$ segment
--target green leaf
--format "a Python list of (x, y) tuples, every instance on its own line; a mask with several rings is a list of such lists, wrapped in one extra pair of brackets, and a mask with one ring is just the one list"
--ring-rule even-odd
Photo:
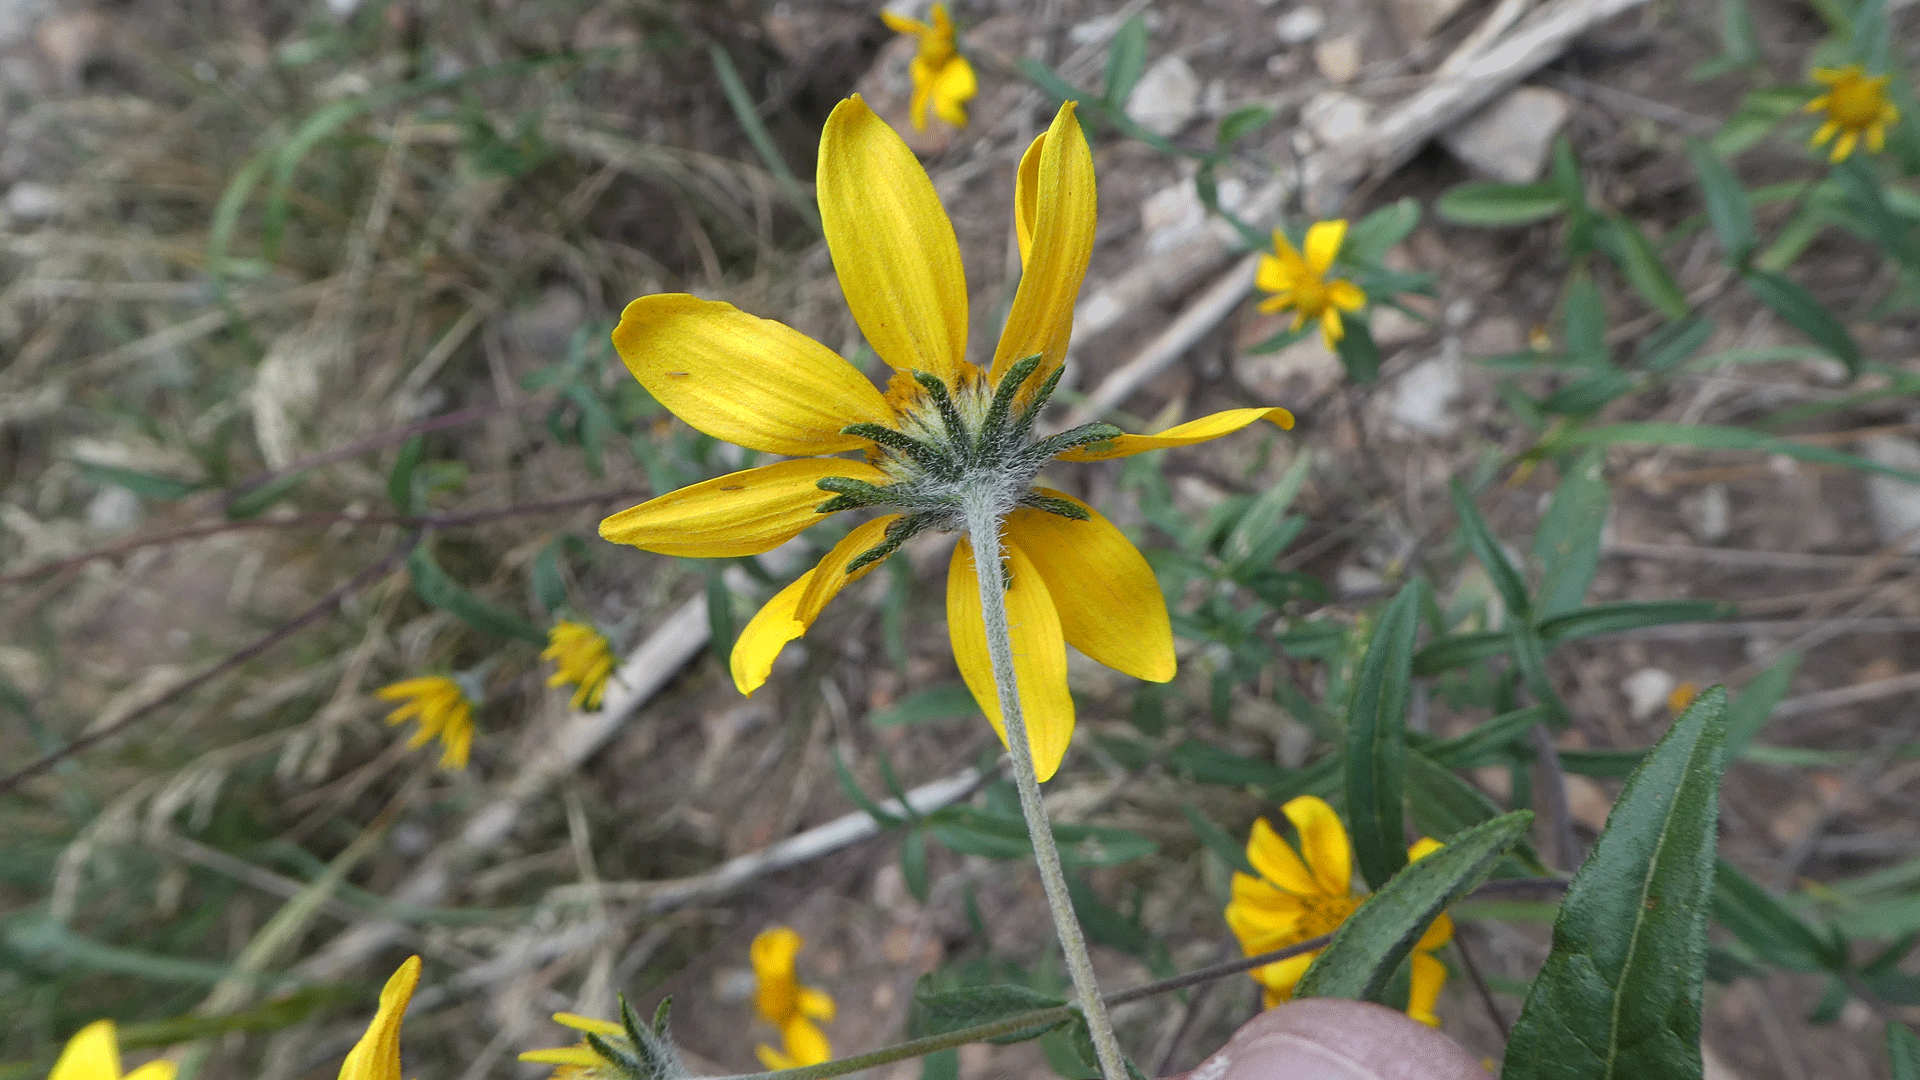
[(257, 487), (241, 492), (228, 503), (225, 515), (231, 520), (244, 520), (257, 516), (270, 508), (287, 494), (304, 483), (309, 476), (305, 469), (277, 477)]
[(1470, 550), (1486, 569), (1510, 616), (1514, 620), (1523, 621), (1529, 618), (1530, 604), (1524, 582), (1468, 494), (1457, 480), (1449, 480), (1449, 488), (1453, 504), (1460, 521), (1462, 532)]
[(1860, 64), (1869, 72), (1884, 72), (1889, 65), (1889, 53), (1890, 49), (1887, 0), (1861, 0), (1852, 16), (1852, 32), (1848, 50), (1850, 59)]
[(1292, 775), (1291, 771), (1270, 761), (1236, 754), (1197, 739), (1189, 739), (1174, 747), (1168, 754), (1169, 765), (1199, 782), (1233, 787), (1270, 786), (1285, 782)]
[(1630, 775), (1644, 760), (1650, 748), (1630, 749), (1574, 750), (1562, 748), (1558, 752), (1563, 770), (1569, 773), (1598, 778), (1623, 779)]
[(1910, 270), (1920, 270), (1920, 243), (1915, 240), (1912, 227), (1889, 207), (1880, 180), (1865, 155), (1856, 154), (1833, 170), (1832, 175), (1848, 204), (1864, 221), (1868, 228), (1867, 237)]
[(372, 104), (370, 96), (361, 95), (336, 101), (307, 116), (272, 156), (272, 175), (264, 205), (262, 223), (262, 243), (270, 259), (274, 257), (289, 214), (292, 183), (301, 163), (312, 150), (341, 127), (368, 111)]
[(543, 611), (550, 615), (566, 605), (568, 598), (566, 584), (560, 561), (562, 550), (570, 544), (579, 545), (578, 539), (570, 535), (562, 535), (544, 545), (533, 561), (530, 577), (531, 588), (535, 599)]
[(1230, 113), (1220, 121), (1216, 138), (1216, 145), (1224, 150), (1242, 138), (1268, 124), (1276, 115), (1274, 110), (1268, 106), (1256, 104), (1245, 106)]
[(1411, 685), (1411, 664), (1418, 624), (1418, 584), (1408, 582), (1381, 616), (1356, 678), (1353, 702), (1347, 725), (1345, 792), (1353, 845), (1359, 866), (1370, 885), (1377, 889), (1406, 864), (1403, 797), (1405, 761), (1405, 723)]
[(968, 689), (961, 683), (937, 685), (915, 693), (890, 706), (870, 713), (867, 722), (876, 727), (901, 726), (935, 720), (973, 716), (979, 713), (978, 705)]
[(548, 636), (519, 616), (482, 600), (455, 582), (435, 561), (427, 544), (421, 542), (409, 555), (408, 564), (415, 591), (423, 601), (460, 619), (482, 632), (502, 637), (517, 638), (544, 646)]
[(1542, 412), (1561, 415), (1580, 415), (1596, 412), (1609, 403), (1633, 391), (1636, 383), (1633, 377), (1608, 365), (1603, 369), (1567, 385), (1556, 391), (1540, 402), (1539, 407)]
[(204, 485), (200, 482), (150, 473), (114, 466), (81, 461), (74, 461), (84, 477), (96, 484), (113, 485), (122, 487), (138, 495), (156, 499), (171, 501), (181, 499), (202, 489)]
[(1652, 1080), (1700, 1077), (1701, 989), (1706, 960), (1706, 924), (1715, 876), (1715, 836), (1724, 753), (1725, 689), (1714, 686), (1683, 713), (1627, 781), (1592, 852), (1571, 883), (1554, 926), (1554, 945), (1530, 992), (1507, 1047), (1502, 1080)]
[[(1231, 576), (1271, 563), (1293, 532), (1282, 528), (1284, 517), (1304, 484), (1311, 462), (1310, 450), (1302, 449), (1277, 482), (1250, 503), (1220, 547), (1220, 555)], [(1284, 537), (1277, 546), (1273, 542), (1276, 537)]]
[(1845, 972), (1849, 958), (1826, 942), (1776, 898), (1724, 859), (1717, 860), (1713, 897), (1713, 919), (1767, 962), (1791, 970), (1807, 972), (1824, 971)]
[(1183, 803), (1181, 807), (1184, 815), (1205, 847), (1217, 855), (1229, 868), (1251, 876), (1258, 876), (1245, 853), (1244, 847), (1238, 843), (1226, 832), (1188, 804)]
[(1566, 205), (1559, 189), (1552, 183), (1510, 184), (1487, 182), (1470, 182), (1453, 187), (1441, 195), (1434, 208), (1440, 217), (1455, 224), (1488, 227), (1518, 226), (1549, 218), (1564, 212)]
[(1420, 207), (1417, 200), (1409, 196), (1376, 209), (1358, 222), (1349, 230), (1342, 247), (1341, 258), (1354, 264), (1369, 265), (1378, 263), (1386, 251), (1406, 238), (1419, 225)]
[(1689, 74), (1691, 78), (1698, 80), (1708, 79), (1724, 73), (1757, 64), (1762, 57), (1750, 14), (1744, 0), (1721, 0), (1720, 57), (1698, 64)]
[(1685, 318), (1690, 310), (1687, 300), (1654, 248), (1637, 226), (1624, 217), (1608, 214), (1602, 216), (1601, 242), (1604, 249), (1633, 287), (1647, 303), (1672, 319)]
[(927, 902), (930, 892), (928, 858), (925, 832), (916, 829), (909, 832), (903, 839), (900, 855), (900, 862), (903, 879), (911, 894), (923, 904)]
[(387, 491), (391, 503), (398, 514), (409, 515), (416, 513), (419, 508), (419, 498), (414, 481), (415, 473), (424, 452), (424, 439), (417, 435), (404, 442), (397, 454), (394, 466), (388, 478)]
[(1438, 850), (1405, 867), (1346, 919), (1295, 987), (1294, 997), (1327, 997), (1376, 1000), (1429, 925), (1446, 907), (1466, 894), (1488, 874), (1499, 859), (1526, 831), (1533, 815), (1519, 810), (1466, 830)]
[(1569, 220), (1564, 241), (1568, 257), (1576, 259), (1592, 251), (1595, 244), (1596, 214), (1587, 202), (1584, 183), (1569, 139), (1564, 133), (1555, 138), (1551, 155), (1550, 182), (1558, 192), (1569, 214)]
[(1495, 716), (1459, 736), (1430, 743), (1421, 749), (1421, 754), (1435, 764), (1447, 769), (1464, 768), (1488, 764), (1536, 724), (1551, 720), (1552, 710), (1537, 704)]
[(1650, 372), (1663, 373), (1673, 370), (1684, 362), (1710, 338), (1714, 329), (1714, 323), (1703, 315), (1695, 314), (1684, 319), (1669, 322), (1641, 341), (1635, 351), (1635, 357), (1640, 367)]
[(1882, 464), (1868, 459), (1818, 446), (1770, 436), (1744, 428), (1714, 425), (1649, 422), (1629, 422), (1564, 433), (1554, 443), (1556, 448), (1590, 445), (1597, 446), (1638, 443), (1685, 446), (1714, 450), (1740, 450), (1783, 455), (1818, 464), (1832, 465), (1892, 477), (1908, 483), (1920, 484), (1920, 473)]
[[(709, 45), (710, 59), (734, 114), (752, 145), (783, 194), (801, 218), (818, 234), (822, 229), (816, 200), (797, 180), (761, 119), (756, 103), (747, 89), (729, 55), (720, 44)], [(589, 459), (598, 459), (596, 453)]]
[(709, 628), (709, 648), (722, 666), (729, 664), (735, 635), (733, 595), (726, 583), (722, 570), (724, 563), (707, 570), (705, 585), (706, 606)]
[[(914, 1032), (921, 1036), (941, 1034), (1015, 1017), (1023, 1013), (1058, 1007), (1065, 1004), (1063, 1000), (1019, 984), (998, 984), (962, 987), (940, 991), (928, 990), (923, 975), (921, 984), (916, 987), (911, 1025)], [(1004, 1045), (1029, 1040), (1068, 1021), (1066, 1017), (987, 1040), (995, 1044)]]
[(1916, 1037), (1911, 1029), (1898, 1022), (1890, 1022), (1885, 1033), (1893, 1080), (1920, 1080), (1920, 1037)]
[(1729, 706), (1727, 718), (1727, 750), (1729, 758), (1739, 757), (1763, 728), (1773, 710), (1785, 696), (1801, 658), (1798, 652), (1789, 652), (1750, 680)]
[[(1733, 172), (1710, 146), (1698, 140), (1688, 140), (1687, 149), (1701, 184), (1709, 220), (1730, 265), (1737, 268), (1744, 265), (1756, 242), (1751, 206), (1746, 192)], [(1725, 0), (1736, 4), (1740, 0)]]
[(1435, 675), (1480, 661), (1506, 655), (1511, 648), (1510, 635), (1504, 631), (1481, 631), (1452, 635), (1434, 640), (1414, 655), (1413, 674), (1422, 677)]
[(1370, 384), (1379, 375), (1380, 355), (1363, 312), (1342, 315), (1344, 332), (1335, 347), (1348, 377), (1358, 384)]
[(1542, 639), (1553, 643), (1654, 626), (1725, 618), (1734, 613), (1732, 605), (1721, 601), (1665, 600), (1661, 601), (1622, 601), (1599, 604), (1579, 609), (1542, 621), (1538, 628)]
[[(998, 859), (1030, 859), (1032, 855), (1026, 824), (1017, 814), (1001, 814), (967, 806), (950, 806), (925, 816), (931, 832), (941, 843), (959, 853)], [(1053, 831), (1063, 864), (1075, 866), (1100, 866), (1115, 865), (1153, 854), (1158, 848), (1153, 842), (1123, 829), (1086, 825), (1054, 825)]]
[(1098, 104), (1097, 99), (1067, 82), (1034, 57), (1022, 57), (1019, 64), (1021, 72), (1034, 82), (1043, 91), (1058, 101), (1074, 101), (1083, 105)]
[(1112, 39), (1106, 64), (1103, 96), (1114, 108), (1122, 108), (1142, 74), (1147, 43), (1147, 28), (1142, 16), (1136, 14), (1120, 27)]
[(1557, 488), (1534, 540), (1533, 553), (1542, 565), (1541, 583), (1534, 603), (1536, 618), (1547, 618), (1574, 610), (1583, 603), (1598, 566), (1601, 537), (1611, 499), (1604, 471), (1604, 452), (1590, 448), (1568, 467)]
[(881, 829), (890, 829), (905, 823), (904, 817), (887, 811), (876, 801), (866, 794), (852, 775), (839, 751), (836, 747), (831, 754), (839, 787), (848, 800), (870, 816)]
[(1863, 362), (1859, 349), (1842, 323), (1803, 288), (1789, 279), (1770, 271), (1750, 269), (1742, 277), (1748, 288), (1761, 301), (1846, 365), (1850, 374), (1857, 375)]

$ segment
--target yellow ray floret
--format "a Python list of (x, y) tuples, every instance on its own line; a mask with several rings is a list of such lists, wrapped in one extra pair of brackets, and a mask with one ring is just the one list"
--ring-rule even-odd
[[(520, 1053), (518, 1059), (525, 1062), (556, 1065), (552, 1080), (615, 1080), (625, 1075), (619, 1064), (602, 1056), (586, 1039), (572, 1046)], [(575, 1014), (562, 1012), (553, 1014), (554, 1021), (574, 1030), (600, 1037), (620, 1047), (629, 1045), (625, 1030), (620, 1024)]]
[(401, 1022), (419, 981), (422, 963), (416, 955), (404, 962), (389, 979), (381, 993), (376, 1014), (361, 1038), (347, 1055), (337, 1080), (401, 1080), (400, 1041)]
[(1877, 153), (1884, 149), (1887, 126), (1898, 122), (1900, 113), (1887, 96), (1888, 75), (1867, 76), (1859, 64), (1838, 69), (1816, 68), (1812, 74), (1815, 80), (1827, 86), (1829, 90), (1806, 103), (1805, 112), (1824, 113), (1826, 118), (1808, 144), (1817, 148), (1831, 142), (1830, 161), (1837, 163), (1849, 157), (1860, 142), (1864, 141), (1869, 151)]
[(48, 1080), (173, 1080), (178, 1067), (171, 1061), (152, 1061), (123, 1076), (115, 1026), (111, 1020), (99, 1020), (85, 1026), (69, 1040), (55, 1064)]
[(933, 4), (928, 24), (884, 10), (880, 13), (886, 24), (897, 33), (915, 38), (918, 49), (910, 69), (912, 83), (911, 120), (916, 130), (926, 130), (928, 105), (942, 120), (957, 128), (967, 126), (968, 118), (965, 106), (977, 93), (977, 80), (972, 66), (957, 50), (955, 31), (945, 4)]
[[(1258, 877), (1235, 873), (1225, 919), (1249, 957), (1333, 932), (1357, 909), (1366, 896), (1353, 892), (1351, 843), (1333, 808), (1316, 796), (1301, 796), (1286, 803), (1281, 810), (1301, 838), (1298, 850), (1281, 838), (1263, 818), (1255, 821), (1245, 852)], [(1432, 1010), (1446, 976), (1445, 966), (1431, 954), (1452, 939), (1452, 923), (1444, 912), (1429, 926), (1414, 948), (1408, 1015), (1433, 1027), (1440, 1022)], [(1249, 974), (1263, 986), (1267, 1008), (1287, 999), (1318, 954), (1316, 950), (1262, 966)], [(1438, 849), (1441, 844), (1425, 837), (1409, 849), (1409, 859), (1417, 860)]]
[(555, 661), (557, 669), (547, 682), (550, 687), (572, 685), (576, 688), (570, 703), (573, 709), (591, 711), (600, 707), (606, 684), (613, 671), (615, 661), (610, 644), (604, 635), (590, 624), (561, 620), (550, 629), (548, 646), (540, 657)]
[(409, 741), (409, 748), (416, 748), (437, 737), (443, 745), (440, 767), (453, 770), (464, 769), (468, 763), (474, 731), (473, 704), (457, 680), (444, 676), (423, 676), (395, 682), (374, 692), (382, 700), (403, 702), (385, 718), (388, 724), (396, 725), (408, 719), (418, 719), (418, 727)]
[(1273, 230), (1274, 253), (1261, 258), (1255, 282), (1260, 289), (1275, 294), (1258, 305), (1260, 310), (1268, 313), (1291, 309), (1296, 313), (1292, 327), (1297, 331), (1309, 320), (1318, 320), (1325, 342), (1331, 350), (1346, 333), (1340, 312), (1358, 311), (1366, 304), (1365, 292), (1348, 280), (1327, 277), (1346, 235), (1347, 222), (1343, 220), (1321, 221), (1309, 228), (1304, 243), (1304, 254), (1296, 249), (1281, 230)]
[(804, 947), (804, 939), (789, 927), (781, 926), (757, 934), (750, 947), (750, 959), (756, 979), (755, 1005), (759, 1016), (781, 1032), (784, 1050), (764, 1044), (756, 1045), (756, 1054), (768, 1069), (778, 1070), (820, 1063), (832, 1059), (831, 1044), (813, 1021), (831, 1022), (837, 1010), (833, 997), (820, 990), (799, 984), (797, 972), (797, 956)]
[[(774, 596), (746, 626), (732, 651), (732, 675), (743, 694), (765, 683), (783, 646), (802, 636), (833, 597), (919, 531), (962, 531), (961, 499), (990, 496), (1005, 533), (1017, 676), (1038, 776), (1051, 777), (1070, 743), (1075, 718), (1066, 682), (1065, 645), (1136, 677), (1164, 682), (1176, 668), (1168, 619), (1159, 586), (1131, 541), (1089, 507), (1036, 482), (1048, 461), (1092, 461), (1202, 442), (1265, 420), (1289, 428), (1294, 420), (1283, 408), (1243, 408), (1203, 417), (1153, 436), (1128, 435), (1107, 424), (1089, 424), (1052, 437), (1035, 434), (1035, 420), (1061, 371), (1097, 222), (1092, 154), (1069, 102), (1027, 150), (1017, 171), (1014, 220), (1025, 269), (990, 364), (968, 361), (969, 298), (955, 233), (928, 176), (899, 137), (856, 96), (836, 106), (823, 131), (816, 184), (827, 246), (856, 324), (894, 377), (885, 394), (836, 354), (779, 323), (745, 314), (728, 304), (679, 295), (641, 297), (628, 305), (612, 338), (629, 369), (649, 392), (694, 427), (716, 438), (783, 455), (824, 455), (859, 449), (866, 459), (808, 456), (705, 481), (606, 518), (602, 537), (667, 554), (727, 558), (766, 551), (839, 509), (873, 508), (884, 513), (854, 528), (812, 569)], [(997, 731), (1002, 726), (968, 544), (960, 543), (949, 572), (949, 628), (962, 674)]]

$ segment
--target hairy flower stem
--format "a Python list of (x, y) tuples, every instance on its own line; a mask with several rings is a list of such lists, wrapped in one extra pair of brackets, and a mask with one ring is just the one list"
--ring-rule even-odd
[(1019, 798), (1054, 923), (1105, 1080), (1129, 1080), (1129, 1075), (1098, 987), (1042, 800), (1019, 697), (1005, 603), (1006, 582), (1002, 566), (1001, 517), (985, 493), (974, 493), (964, 500), (964, 516), (975, 564), (987, 644), (994, 675)]

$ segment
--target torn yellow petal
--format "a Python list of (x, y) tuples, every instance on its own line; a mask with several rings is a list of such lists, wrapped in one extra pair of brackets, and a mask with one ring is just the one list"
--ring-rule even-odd
[(117, 1080), (120, 1076), (120, 1062), (115, 1025), (109, 1020), (98, 1020), (87, 1025), (69, 1039), (53, 1068), (48, 1080)]
[(378, 1008), (365, 1033), (348, 1054), (339, 1073), (339, 1080), (400, 1080), (400, 1032), (402, 1019), (419, 980), (422, 962), (419, 956), (413, 956), (403, 963), (385, 985), (380, 995)]
[(964, 57), (956, 56), (944, 63), (932, 84), (931, 97), (934, 109), (943, 121), (956, 128), (963, 128), (968, 124), (967, 103), (977, 94), (977, 80), (971, 64)]
[[(994, 355), (990, 379), (997, 381), (1015, 361), (1038, 354), (1043, 360), (1028, 384), (1036, 387), (1063, 363), (1072, 328), (1074, 305), (1090, 259), (1096, 225), (1097, 193), (1090, 149), (1076, 117), (1073, 101), (1062, 104), (1041, 142), (1035, 182), (1033, 231), (1024, 261), (1024, 271)], [(1023, 195), (1016, 189), (1016, 205)]]
[(627, 305), (611, 339), (631, 373), (652, 396), (692, 427), (723, 441), (779, 455), (806, 456), (864, 448), (867, 441), (840, 432), (854, 423), (897, 424), (892, 408), (868, 379), (835, 353), (785, 324), (747, 314), (728, 304), (679, 293), (644, 296)]
[[(1073, 704), (1067, 688), (1064, 640), (1054, 603), (1036, 567), (1017, 545), (1007, 542), (1005, 565), (1012, 574), (1005, 598), (1018, 694), (1038, 780), (1047, 781), (1056, 771), (1068, 748), (1074, 724)], [(947, 614), (952, 647), (963, 679), (1004, 744), (1007, 740), (981, 609), (978, 582), (971, 544), (962, 536), (952, 557), (947, 586)]]
[(1440, 1020), (1433, 1010), (1446, 978), (1446, 969), (1443, 963), (1429, 954), (1416, 952), (1410, 959), (1411, 973), (1408, 1014), (1413, 1019), (1432, 1027), (1440, 1027)]
[(879, 469), (860, 461), (828, 458), (786, 461), (738, 472), (682, 488), (606, 518), (599, 527), (602, 538), (664, 554), (691, 557), (732, 557), (756, 554), (771, 550), (821, 519), (815, 508), (835, 496), (815, 485), (827, 477), (845, 477), (885, 485), (890, 479)]
[(1034, 564), (1053, 599), (1065, 640), (1089, 657), (1109, 667), (1150, 682), (1168, 682), (1177, 668), (1164, 596), (1148, 562), (1124, 534), (1090, 506), (1065, 493), (1042, 487), (1039, 493), (1074, 504), (1087, 512), (1088, 520), (1078, 521), (1034, 508), (1018, 508), (1006, 518), (1006, 534)]
[(1352, 851), (1346, 831), (1331, 806), (1320, 797), (1308, 795), (1295, 798), (1283, 805), (1282, 811), (1298, 832), (1301, 844), (1300, 851), (1323, 895), (1345, 897), (1351, 894)]
[(1286, 408), (1248, 408), (1227, 410), (1181, 424), (1155, 435), (1121, 435), (1110, 441), (1083, 446), (1059, 455), (1057, 461), (1096, 461), (1130, 456), (1149, 451), (1200, 443), (1232, 433), (1263, 419), (1269, 419), (1283, 429), (1291, 429), (1295, 420)]
[(750, 695), (765, 683), (778, 656), (785, 644), (802, 636), (807, 628), (795, 618), (799, 603), (814, 575), (815, 570), (808, 570), (769, 600), (753, 617), (739, 635), (730, 656), (730, 670), (740, 694)]
[(818, 159), (817, 192), (823, 227), (840, 285), (857, 324), (881, 359), (898, 370), (928, 372), (955, 386), (967, 346), (968, 296), (958, 245), (950, 222), (927, 175), (899, 136), (856, 95), (836, 105), (823, 131)]
[(1315, 276), (1324, 277), (1336, 258), (1347, 231), (1347, 222), (1343, 220), (1320, 221), (1311, 226), (1304, 239), (1304, 250), (1305, 262)]
[(902, 516), (896, 514), (879, 517), (856, 526), (823, 557), (815, 569), (807, 590), (800, 599), (794, 617), (804, 628), (812, 623), (820, 612), (843, 587), (879, 566), (880, 561), (870, 562), (849, 576), (847, 567), (852, 561), (883, 542), (887, 528)]
[(1254, 821), (1246, 849), (1248, 860), (1264, 879), (1280, 889), (1299, 897), (1308, 897), (1321, 894), (1323, 890), (1312, 870), (1263, 817)]

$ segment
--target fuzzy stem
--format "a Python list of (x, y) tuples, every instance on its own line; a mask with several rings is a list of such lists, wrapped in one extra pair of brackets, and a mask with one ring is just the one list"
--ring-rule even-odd
[(963, 502), (966, 526), (973, 553), (989, 655), (992, 664), (1017, 791), (1057, 933), (1105, 1080), (1130, 1080), (1124, 1056), (1117, 1044), (1086, 948), (1042, 800), (1018, 692), (1005, 603), (1006, 584), (1002, 570), (1001, 517), (986, 493), (970, 493)]

